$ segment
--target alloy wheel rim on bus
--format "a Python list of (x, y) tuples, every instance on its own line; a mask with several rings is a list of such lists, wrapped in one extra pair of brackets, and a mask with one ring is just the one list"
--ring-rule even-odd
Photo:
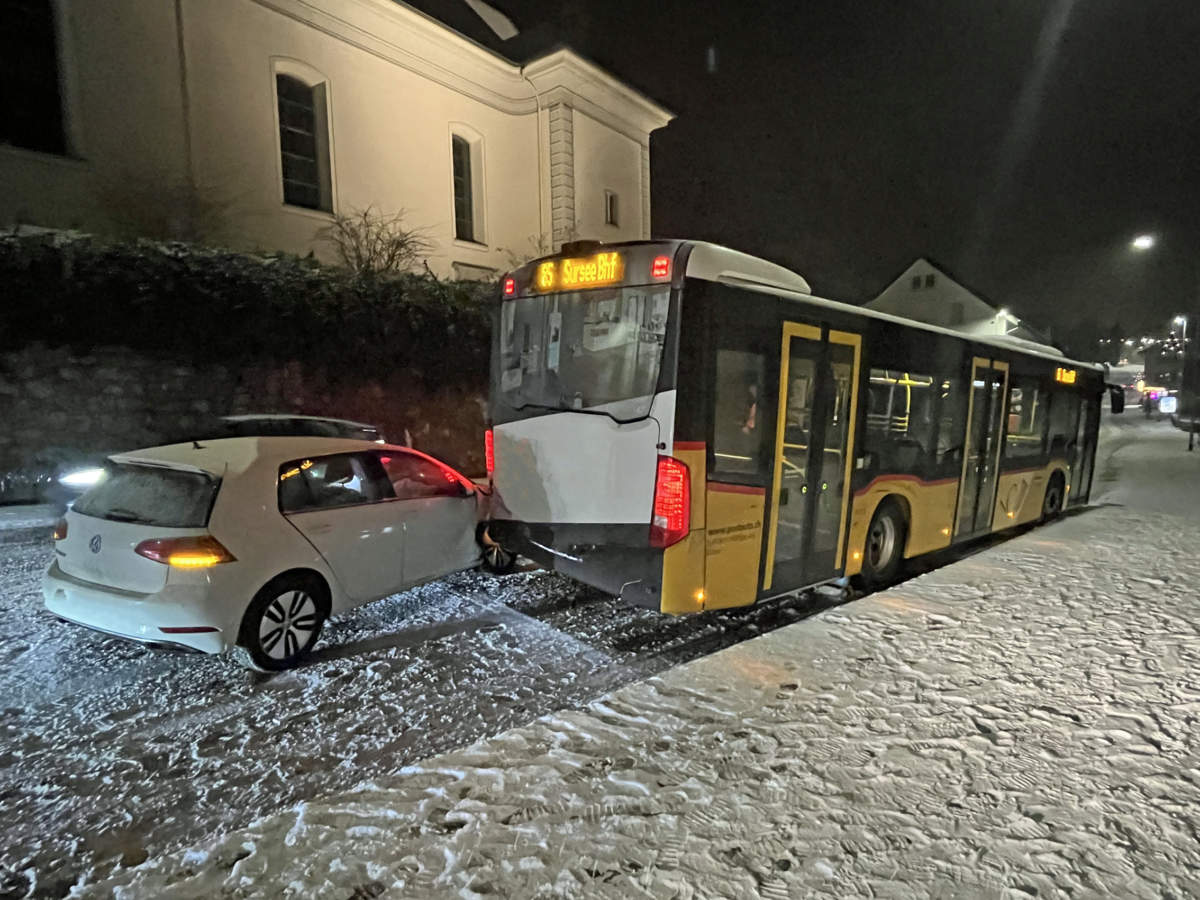
[(317, 607), (315, 599), (306, 591), (293, 589), (280, 594), (265, 609), (260, 623), (259, 640), (262, 650), (273, 659), (282, 660), (294, 655), (307, 645), (317, 624)]
[(893, 552), (896, 538), (894, 522), (888, 517), (884, 516), (873, 522), (868, 537), (868, 560), (873, 568), (879, 568), (880, 564), (890, 559)]

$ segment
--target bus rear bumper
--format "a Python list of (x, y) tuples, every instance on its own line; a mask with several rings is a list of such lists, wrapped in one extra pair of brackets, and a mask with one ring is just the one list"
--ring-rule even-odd
[(637, 606), (656, 610), (660, 609), (663, 550), (649, 546), (648, 525), (531, 523), (493, 519), (488, 526), (489, 536), (506, 549), (529, 558), (543, 567), (560, 573)]

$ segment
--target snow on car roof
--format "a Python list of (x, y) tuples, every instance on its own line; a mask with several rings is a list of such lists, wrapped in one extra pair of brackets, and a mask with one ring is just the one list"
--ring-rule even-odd
[(158, 465), (195, 471), (202, 471), (219, 476), (227, 472), (243, 472), (256, 462), (279, 463), (299, 457), (358, 451), (369, 448), (376, 450), (390, 446), (367, 440), (305, 436), (254, 436), (192, 441), (154, 447), (113, 455), (108, 458), (116, 462), (150, 465)]
[(280, 421), (299, 420), (327, 422), (367, 429), (375, 430), (376, 426), (366, 423), (345, 419), (332, 417), (282, 413), (272, 414), (246, 414), (222, 416), (220, 420), (228, 422), (259, 421)]

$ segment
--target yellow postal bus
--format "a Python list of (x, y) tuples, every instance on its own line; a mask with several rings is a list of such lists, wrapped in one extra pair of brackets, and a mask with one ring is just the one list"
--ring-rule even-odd
[(1056, 516), (1065, 506), (1086, 502), (1090, 488), (1104, 380), (1100, 367), (1066, 359), (1054, 348), (1003, 337), (975, 337), (815, 297), (802, 276), (760, 259), (701, 241), (659, 241), (615, 244), (575, 243), (504, 278), (494, 327), (487, 459), (494, 492), (490, 537), (504, 547), (631, 602), (672, 614), (735, 607), (852, 575), (874, 585), (893, 578), (904, 560), (1008, 528)]

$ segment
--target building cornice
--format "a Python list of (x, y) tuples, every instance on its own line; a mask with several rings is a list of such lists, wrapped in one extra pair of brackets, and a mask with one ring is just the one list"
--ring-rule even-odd
[(533, 114), (551, 102), (565, 102), (644, 145), (650, 132), (667, 124), (673, 116), (656, 103), (567, 48), (558, 49), (522, 67), (463, 36), (417, 10), (395, 0), (248, 0), (500, 111), (514, 115)]
[(525, 65), (523, 69), (525, 75), (534, 85), (545, 102), (565, 102), (601, 121), (614, 127), (644, 144), (651, 132), (668, 124), (675, 117), (669, 111), (568, 48), (560, 48)]

